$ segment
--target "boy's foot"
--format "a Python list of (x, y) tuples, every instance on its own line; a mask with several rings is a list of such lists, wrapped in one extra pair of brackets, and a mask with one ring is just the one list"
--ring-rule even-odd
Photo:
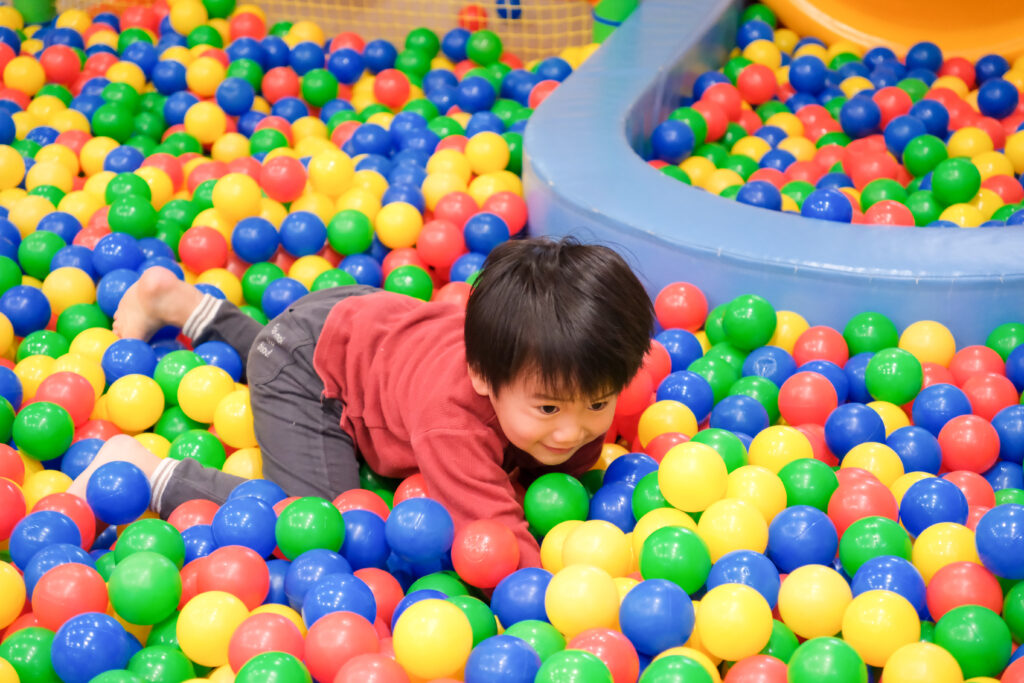
[(122, 338), (135, 338), (147, 340), (157, 331), (166, 325), (183, 326), (202, 298), (202, 293), (194, 287), (177, 278), (170, 270), (160, 267), (152, 267), (145, 270), (140, 277), (124, 294), (114, 315), (113, 331)]
[(88, 482), (96, 470), (103, 465), (115, 461), (122, 461), (129, 462), (139, 467), (147, 477), (151, 477), (161, 459), (143, 446), (139, 441), (128, 435), (116, 435), (107, 440), (90, 463), (74, 480), (66, 491), (85, 500)]

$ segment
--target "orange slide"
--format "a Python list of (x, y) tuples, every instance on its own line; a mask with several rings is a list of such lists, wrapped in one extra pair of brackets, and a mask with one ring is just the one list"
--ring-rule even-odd
[(829, 42), (844, 39), (865, 47), (884, 45), (903, 55), (911, 45), (925, 39), (940, 45), (946, 57), (959, 56), (974, 60), (983, 55), (993, 53), (1002, 55), (1011, 61), (1024, 54), (1024, 0), (763, 0), (777, 15), (780, 23), (803, 35), (811, 35)]

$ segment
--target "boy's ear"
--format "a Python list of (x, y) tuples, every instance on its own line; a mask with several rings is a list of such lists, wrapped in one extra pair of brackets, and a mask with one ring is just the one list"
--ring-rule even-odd
[(470, 380), (474, 390), (481, 396), (490, 396), (491, 392), (489, 383), (480, 375), (471, 368), (467, 366), (467, 369)]

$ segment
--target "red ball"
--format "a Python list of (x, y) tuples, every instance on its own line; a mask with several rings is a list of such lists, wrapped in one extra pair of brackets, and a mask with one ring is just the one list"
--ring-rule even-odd
[(644, 358), (641, 369), (649, 374), (655, 387), (671, 372), (671, 358), (664, 346), (655, 340), (651, 340), (650, 346)]
[(437, 145), (435, 149), (436, 151), (440, 151), (444, 149), (453, 149), (460, 152), (464, 152), (469, 139), (464, 135), (454, 134), (456, 135), (450, 135), (442, 139)]
[(356, 509), (369, 511), (375, 513), (384, 520), (388, 518), (390, 510), (384, 500), (374, 492), (366, 489), (351, 489), (338, 495), (333, 501), (333, 505), (341, 513)]
[(881, 121), (880, 125), (883, 129), (892, 119), (900, 115), (908, 113), (913, 103), (909, 94), (904, 90), (895, 86), (888, 86), (880, 89), (871, 97), (881, 111)]
[(951, 57), (946, 59), (938, 71), (939, 76), (951, 75), (960, 78), (967, 85), (968, 89), (973, 89), (975, 84), (975, 79), (976, 73), (974, 65), (970, 60), (962, 57)]
[(352, 49), (361, 54), (365, 46), (365, 41), (358, 33), (350, 32), (343, 32), (334, 37), (331, 42), (328, 50), (333, 53), (338, 50), (346, 48)]
[(401, 502), (410, 498), (430, 497), (425, 478), (419, 472), (404, 479), (397, 487), (394, 494), (393, 505), (397, 505)]
[(45, 572), (36, 583), (31, 598), (32, 611), (42, 627), (55, 631), (70, 618), (88, 612), (106, 613), (108, 601), (107, 587), (102, 577), (94, 568), (75, 562), (54, 566)]
[(89, 438), (98, 438), (104, 441), (115, 435), (122, 433), (120, 429), (110, 421), (99, 419), (91, 419), (75, 430), (74, 442)]
[(825, 174), (827, 169), (811, 159), (806, 161), (794, 161), (786, 170), (786, 176), (791, 181), (802, 181), (814, 184)]
[(968, 511), (968, 515), (965, 526), (972, 531), (975, 531), (978, 523), (987, 511), (991, 509), (991, 508), (983, 506), (969, 506)]
[(382, 274), (385, 279), (396, 268), (407, 265), (414, 265), (427, 271), (429, 267), (423, 260), (415, 247), (402, 247), (390, 251), (385, 257), (382, 263)]
[(0, 541), (6, 541), (10, 536), (14, 528), (27, 514), (26, 501), (19, 485), (12, 481), (5, 478), (0, 478)]
[(333, 681), (339, 670), (353, 658), (365, 654), (377, 654), (380, 650), (380, 641), (372, 624), (360, 615), (350, 612), (342, 611), (327, 614), (318, 620), (310, 627), (305, 640), (305, 662), (312, 676), (319, 681)]
[(151, 7), (136, 5), (130, 5), (125, 7), (121, 15), (121, 29), (124, 30), (128, 28), (135, 27), (143, 28), (153, 32), (158, 32), (160, 19)]
[(77, 373), (64, 371), (49, 375), (39, 386), (33, 400), (47, 401), (58, 404), (67, 410), (75, 426), (80, 427), (89, 419), (96, 401), (95, 391), (91, 383), (81, 375)]
[(99, 75), (104, 74), (111, 66), (119, 61), (116, 55), (106, 52), (97, 52), (88, 57), (83, 67), (83, 71), (91, 71), (95, 72)]
[(301, 89), (300, 79), (292, 68), (285, 66), (279, 66), (270, 69), (264, 74), (261, 85), (261, 90), (264, 97), (272, 104), (285, 97), (297, 97)]
[(708, 303), (705, 295), (699, 287), (688, 282), (675, 282), (663, 287), (656, 297), (654, 305), (657, 320), (664, 329), (679, 328), (694, 332), (698, 331), (704, 324), (708, 311)]
[(938, 364), (930, 362), (923, 362), (922, 367), (923, 380), (922, 383), (922, 389), (935, 384), (955, 384), (952, 375), (947, 368)]
[(960, 386), (970, 401), (973, 413), (989, 421), (1002, 409), (1018, 403), (1019, 396), (1013, 383), (1004, 375), (993, 373), (980, 373), (971, 376)]
[(240, 157), (227, 163), (227, 169), (229, 173), (239, 173), (247, 176), (259, 182), (262, 169), (261, 163), (253, 157)]
[(843, 170), (850, 178), (858, 190), (862, 190), (872, 180), (883, 178), (895, 179), (900, 165), (888, 151), (875, 151), (857, 155), (847, 154), (843, 163)]
[(393, 658), (383, 653), (369, 653), (359, 655), (351, 659), (340, 668), (331, 683), (409, 683), (410, 679), (407, 673)]
[(577, 634), (567, 644), (565, 648), (586, 651), (596, 656), (606, 665), (612, 676), (613, 683), (635, 683), (639, 674), (639, 658), (634, 647), (627, 637), (619, 631), (607, 628), (592, 628)]
[(434, 209), (434, 218), (448, 221), (454, 225), (461, 231), (470, 217), (479, 212), (480, 208), (473, 197), (465, 192), (451, 192), (441, 197)]
[(524, 198), (513, 192), (496, 192), (483, 202), (482, 210), (496, 214), (504, 220), (508, 227), (511, 235), (516, 235), (525, 227), (527, 220), (527, 206)]
[(929, 612), (936, 622), (950, 610), (963, 605), (979, 605), (988, 608), (999, 614), (1003, 611), (1003, 593), (998, 580), (991, 572), (982, 565), (972, 562), (964, 561), (951, 563), (941, 568), (927, 584), (926, 599)]
[(425, 223), (417, 239), (416, 250), (424, 263), (435, 268), (442, 269), (448, 269), (456, 259), (467, 251), (464, 240), (463, 232), (451, 222), (447, 220), (436, 218)]
[(748, 178), (748, 182), (758, 181), (759, 180), (768, 182), (780, 190), (788, 181), (784, 173), (776, 168), (765, 168), (760, 168), (753, 172)]
[(7, 478), (20, 486), (24, 483), (25, 467), (21, 457), (15, 449), (6, 444), (0, 444), (0, 478)]
[(970, 124), (984, 131), (992, 141), (994, 149), (999, 150), (1003, 150), (1005, 146), (1007, 134), (1001, 122), (991, 117), (979, 116)]
[(215, 502), (205, 499), (194, 499), (184, 502), (175, 508), (167, 518), (167, 522), (176, 528), (180, 533), (194, 526), (211, 524), (214, 517), (220, 506)]
[(560, 84), (560, 81), (549, 79), (538, 82), (532, 89), (528, 97), (528, 106), (535, 110)]
[(390, 68), (380, 71), (376, 76), (373, 83), (373, 93), (378, 102), (393, 109), (401, 106), (410, 98), (411, 86), (407, 76), (397, 69)]
[(178, 249), (180, 261), (194, 273), (199, 274), (212, 268), (223, 268), (227, 262), (229, 245), (221, 232), (213, 228), (202, 226), (195, 226), (185, 231), (180, 240)]
[(11, 47), (6, 43), (0, 43), (0, 74), (6, 66), (16, 55)]
[(198, 577), (201, 568), (207, 557), (199, 557), (184, 565), (181, 571), (182, 593), (178, 608), (180, 610), (193, 597), (199, 593), (198, 586)]
[(831, 327), (823, 326), (812, 326), (803, 332), (798, 338), (794, 346), (793, 357), (798, 367), (812, 360), (828, 360), (843, 368), (849, 358), (849, 351), (846, 342), (841, 333)]
[(982, 187), (996, 192), (1005, 203), (1016, 203), (1024, 200), (1024, 186), (1010, 175), (999, 174), (991, 176), (982, 181)]
[[(840, 537), (851, 524), (860, 519), (870, 516), (882, 516), (896, 521), (898, 516), (898, 507), (892, 492), (873, 477), (858, 481), (842, 481), (829, 500), (827, 512)], [(853, 472), (854, 468), (838, 471), (841, 472)]]
[(446, 284), (434, 291), (432, 301), (446, 303), (451, 303), (459, 306), (464, 309), (468, 303), (469, 296), (472, 290), (472, 285), (463, 281), (447, 282)]
[(265, 21), (257, 14), (250, 12), (244, 12), (233, 15), (228, 22), (229, 36), (232, 42), (243, 37), (247, 37), (259, 40), (265, 37), (267, 31)]
[(44, 69), (47, 82), (58, 83), (67, 86), (73, 84), (81, 72), (81, 63), (77, 54), (71, 47), (58, 44), (45, 48), (39, 58), (39, 63)]
[[(742, 98), (739, 89), (730, 83), (720, 82), (708, 87), (701, 96), (700, 101), (713, 103), (719, 106), (729, 121), (736, 121), (739, 117), (742, 110)], [(774, 74), (771, 79), (774, 81)]]
[(254, 128), (257, 131), (270, 128), (282, 133), (287, 139), (290, 145), (293, 140), (291, 123), (286, 119), (280, 116), (274, 115), (269, 115), (260, 120)]
[(93, 511), (83, 499), (75, 495), (65, 492), (57, 492), (43, 497), (34, 504), (31, 513), (44, 510), (59, 512), (69, 517), (79, 529), (82, 549), (87, 550), (91, 549), (96, 533), (96, 520)]
[(481, 30), (487, 28), (488, 14), (485, 8), (479, 4), (471, 3), (463, 6), (459, 11), (457, 17), (458, 25), (463, 28), (472, 32)]
[(913, 227), (916, 223), (913, 214), (907, 206), (895, 200), (882, 200), (869, 207), (865, 214), (868, 223), (872, 224)]
[(397, 579), (391, 574), (381, 569), (375, 568), (363, 568), (353, 572), (353, 575), (363, 581), (370, 589), (374, 596), (377, 609), (377, 617), (387, 623), (391, 622), (395, 608), (404, 596), (403, 590)]
[(991, 485), (983, 476), (975, 472), (958, 470), (946, 473), (943, 478), (957, 486), (964, 495), (970, 507), (994, 507), (996, 504), (994, 491)]
[(297, 626), (287, 617), (272, 613), (257, 613), (246, 618), (231, 635), (228, 647), (228, 662), (233, 672), (237, 673), (245, 663), (257, 655), (268, 652), (282, 652), (294, 655), (299, 661), (303, 659), (305, 651), (303, 637)]
[(141, 165), (143, 167), (154, 167), (159, 169), (166, 173), (171, 181), (175, 191), (182, 189), (184, 182), (184, 173), (182, 163), (180, 159), (168, 153), (159, 152), (161, 153), (155, 153), (145, 158)]
[(956, 385), (962, 387), (968, 378), (976, 374), (993, 373), (1005, 376), (1005, 364), (1001, 356), (995, 350), (983, 345), (971, 345), (963, 348), (956, 352), (948, 366)]
[(771, 100), (777, 93), (777, 82), (774, 72), (768, 67), (762, 64), (750, 64), (741, 71), (737, 80), (737, 87), (744, 100), (753, 105), (758, 105)]
[(636, 415), (640, 413), (651, 404), (652, 395), (655, 389), (654, 383), (650, 375), (641, 369), (626, 386), (619, 395), (615, 410), (615, 416)]
[(194, 167), (187, 177), (186, 182), (186, 187), (190, 193), (194, 193), (197, 187), (204, 182), (208, 180), (216, 180), (221, 178), (228, 173), (228, 168), (226, 163), (219, 161), (211, 161), (209, 162), (200, 164)]
[(360, 121), (354, 120), (350, 121), (346, 121), (338, 125), (331, 134), (331, 142), (340, 148), (349, 140), (354, 133), (362, 124)]
[(729, 121), (729, 117), (721, 105), (711, 100), (703, 98), (693, 104), (692, 108), (699, 113), (704, 118), (707, 125), (707, 129), (706, 142), (712, 142), (717, 140), (725, 134)]
[(294, 201), (300, 197), (305, 189), (307, 177), (306, 169), (299, 160), (286, 156), (277, 156), (263, 163), (261, 167), (258, 180), (261, 187), (268, 197), (279, 202), (286, 203)]
[(788, 668), (785, 663), (775, 657), (767, 655), (754, 655), (736, 662), (728, 671), (723, 679), (723, 683), (787, 683)]
[(950, 420), (941, 428), (938, 439), (942, 454), (942, 467), (948, 471), (963, 470), (979, 473), (983, 473), (992, 467), (998, 459), (1000, 444), (998, 434), (992, 424), (975, 415), (959, 415)]
[(839, 460), (830, 450), (825, 439), (824, 426), (819, 424), (810, 423), (806, 424), (793, 425), (800, 432), (807, 438), (811, 445), (814, 458), (823, 462), (831, 467), (839, 466)]
[(838, 405), (838, 397), (835, 388), (825, 376), (815, 372), (797, 372), (785, 380), (779, 390), (778, 405), (780, 413), (787, 423), (792, 425), (809, 423), (823, 425), (831, 413)]
[(266, 563), (255, 551), (248, 547), (231, 545), (219, 547), (203, 559), (197, 575), (197, 592), (223, 591), (236, 596), (251, 610), (262, 604), (266, 597), (270, 586), (270, 575)]
[(451, 550), (453, 568), (462, 579), (471, 585), (481, 588), (493, 588), (504, 578), (517, 569), (519, 564), (519, 548), (514, 533), (504, 524), (495, 520), (483, 519), (470, 522), (461, 527), (456, 533)]

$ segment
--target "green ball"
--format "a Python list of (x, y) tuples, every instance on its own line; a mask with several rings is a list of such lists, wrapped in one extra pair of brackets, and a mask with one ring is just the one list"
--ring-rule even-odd
[(152, 646), (163, 645), (178, 648), (179, 644), (177, 638), (177, 623), (180, 613), (176, 610), (163, 620), (152, 626), (145, 643), (147, 647)]
[(884, 349), (897, 347), (899, 339), (898, 331), (894, 323), (883, 314), (876, 312), (863, 312), (850, 319), (843, 331), (843, 336), (849, 348), (850, 356), (865, 352), (877, 352)]
[(582, 650), (568, 649), (551, 654), (543, 663), (535, 675), (534, 683), (565, 683), (569, 681), (575, 681), (591, 683), (612, 683), (612, 675), (602, 660), (595, 655)]
[(506, 169), (520, 176), (522, 172), (523, 142), (522, 134), (514, 132), (504, 132), (502, 136), (509, 148), (510, 156)]
[(105, 103), (96, 109), (91, 118), (92, 135), (109, 137), (122, 144), (129, 139), (134, 129), (134, 115), (131, 110), (117, 103)]
[(327, 225), (328, 241), (331, 247), (341, 255), (350, 255), (365, 252), (372, 244), (374, 232), (372, 222), (364, 213), (354, 209), (345, 209), (335, 214)]
[(779, 471), (778, 475), (784, 486), (787, 496), (787, 506), (809, 505), (826, 513), (829, 500), (838, 486), (838, 479), (833, 469), (822, 461), (810, 458), (796, 460), (786, 465)]
[(193, 190), (192, 204), (197, 212), (201, 212), (213, 208), (213, 192), (217, 183), (217, 179), (210, 179), (202, 182)]
[(287, 559), (291, 560), (308, 550), (319, 548), (339, 552), (345, 537), (345, 528), (341, 513), (328, 500), (318, 497), (303, 497), (291, 503), (282, 510), (275, 526), (275, 534), (278, 546)]
[(679, 586), (691, 596), (704, 586), (712, 565), (710, 554), (706, 544), (697, 533), (687, 528), (675, 526), (667, 526), (656, 530), (644, 541), (639, 560), (640, 572), (644, 580), (656, 578), (669, 580)]
[(192, 30), (187, 37), (187, 44), (190, 49), (200, 45), (208, 45), (218, 49), (224, 46), (223, 39), (220, 34), (214, 27), (207, 25), (201, 25)]
[(866, 665), (856, 651), (844, 641), (833, 637), (818, 637), (807, 640), (798, 647), (788, 662), (788, 683), (867, 683), (868, 677)]
[(185, 553), (184, 543), (178, 530), (173, 526), (164, 520), (147, 518), (136, 521), (130, 524), (120, 535), (114, 549), (115, 561), (118, 566), (132, 555), (140, 552), (149, 551), (162, 555), (179, 569), (183, 566)]
[(782, 112), (791, 113), (789, 108), (785, 104), (778, 100), (773, 99), (756, 107), (755, 112), (761, 119), (762, 123), (775, 114)]
[(799, 642), (796, 636), (785, 624), (774, 618), (773, 623), (772, 632), (768, 644), (761, 650), (760, 654), (764, 654), (775, 657), (783, 662), (788, 662), (792, 655), (798, 647)]
[(1017, 322), (1009, 322), (1001, 325), (994, 329), (988, 336), (985, 343), (988, 347), (996, 351), (1002, 358), (1005, 362), (1011, 352), (1024, 342), (1024, 324)]
[(904, 78), (897, 83), (897, 87), (908, 93), (911, 97), (911, 101), (915, 103), (922, 99), (929, 89), (929, 86), (923, 81), (917, 78)]
[(157, 212), (153, 207), (149, 200), (135, 196), (118, 197), (111, 205), (108, 216), (108, 220), (112, 232), (121, 232), (126, 233), (138, 239), (154, 236), (156, 229)]
[(950, 652), (957, 661), (965, 678), (985, 676), (998, 677), (1009, 662), (1013, 647), (1010, 629), (1000, 616), (991, 609), (977, 605), (963, 605), (950, 610), (937, 621), (935, 627), (935, 643)]
[(765, 409), (768, 415), (770, 423), (774, 424), (778, 421), (780, 414), (778, 406), (779, 387), (773, 382), (767, 378), (755, 375), (742, 377), (732, 384), (728, 392), (728, 396), (741, 395), (748, 396), (758, 401)]
[(740, 22), (741, 24), (752, 20), (759, 20), (769, 24), (772, 28), (776, 28), (777, 24), (777, 19), (775, 14), (770, 8), (763, 4), (757, 3), (749, 6), (744, 10)]
[(433, 293), (433, 282), (431, 276), (421, 267), (414, 265), (404, 265), (396, 268), (389, 273), (383, 284), (383, 288), (387, 291), (403, 294), (429, 302)]
[(422, 98), (411, 99), (403, 106), (402, 111), (420, 114), (428, 122), (439, 115), (438, 108), (428, 99)]
[(247, 268), (242, 278), (243, 297), (248, 304), (257, 308), (261, 307), (264, 290), (273, 281), (284, 277), (284, 271), (277, 265), (269, 262), (255, 263)]
[(936, 136), (929, 134), (923, 134), (912, 138), (905, 147), (902, 155), (902, 159), (907, 171), (916, 177), (921, 177), (932, 171), (942, 162), (948, 158), (948, 151), (944, 142)]
[(141, 98), (138, 92), (130, 85), (126, 83), (112, 82), (106, 85), (101, 92), (101, 96), (106, 103), (111, 103), (118, 104), (135, 114), (140, 111), (141, 102)]
[(748, 464), (747, 451), (742, 441), (733, 432), (718, 428), (701, 429), (691, 440), (691, 441), (709, 446), (721, 456), (726, 465), (728, 473)]
[(920, 392), (923, 381), (923, 371), (920, 361), (911, 353), (899, 348), (886, 348), (874, 354), (869, 361), (865, 370), (865, 379), (866, 387), (870, 395), (877, 400), (887, 401), (900, 406), (912, 400)]
[(705, 668), (695, 659), (682, 655), (668, 655), (651, 662), (639, 679), (638, 683), (712, 683), (712, 678)]
[(646, 474), (636, 485), (631, 498), (631, 507), (634, 518), (638, 520), (652, 510), (671, 506), (664, 497), (657, 482), (657, 471)]
[(115, 557), (112, 551), (108, 551), (98, 557), (96, 560), (95, 565), (97, 571), (105, 581), (109, 581), (115, 567)]
[(0, 294), (17, 285), (22, 284), (22, 270), (18, 263), (12, 259), (6, 256), (0, 256)]
[[(747, 136), (746, 130), (736, 122), (730, 122), (727, 126), (726, 131), (720, 140), (720, 143), (731, 150), (735, 143), (740, 139)], [(734, 156), (738, 156), (749, 161), (753, 160), (742, 155), (730, 155), (730, 157)], [(752, 167), (756, 170), (758, 164), (755, 162)], [(746, 168), (751, 168), (748, 164)], [(732, 169), (741, 172), (735, 168)]]
[(806, 181), (792, 181), (785, 184), (781, 189), (781, 193), (788, 196), (794, 200), (799, 208), (804, 201), (810, 193), (814, 191), (815, 187)]
[(738, 375), (742, 372), (742, 368), (748, 354), (745, 350), (740, 349), (728, 341), (724, 341), (714, 345), (706, 352), (705, 356), (723, 361), (727, 363), (736, 371)]
[(400, 480), (383, 476), (375, 473), (365, 462), (361, 462), (359, 470), (360, 488), (371, 490), (385, 490), (393, 492), (401, 482)]
[(729, 390), (739, 377), (739, 373), (726, 360), (705, 356), (694, 360), (686, 369), (702, 376), (711, 386), (716, 404), (728, 395)]
[(734, 185), (731, 185), (724, 188), (718, 193), (720, 197), (731, 200), (735, 200), (737, 197), (742, 186), (743, 185), (738, 184)]
[(308, 71), (302, 78), (301, 85), (302, 98), (313, 107), (321, 107), (338, 97), (339, 85), (337, 78), (326, 69), (319, 68)]
[(422, 52), (432, 59), (437, 55), (440, 49), (440, 40), (435, 32), (425, 27), (419, 27), (410, 31), (407, 35), (405, 41), (405, 48), (418, 50)]
[(539, 477), (530, 485), (526, 492), (523, 505), (525, 518), (533, 532), (539, 536), (545, 536), (555, 525), (568, 520), (586, 520), (589, 512), (589, 497), (585, 488), (579, 480), (565, 473), (551, 472)]
[(730, 58), (722, 69), (722, 71), (735, 86), (739, 75), (745, 68), (753, 63), (750, 59), (740, 56)]
[(266, 315), (259, 309), (249, 305), (244, 305), (238, 308), (241, 312), (262, 325), (266, 325), (269, 321)]
[(12, 433), (17, 448), (25, 455), (36, 460), (44, 461), (59, 457), (68, 449), (74, 436), (74, 425), (68, 411), (58, 404), (46, 401), (37, 401), (22, 407), (14, 419)]
[(967, 158), (958, 157), (941, 161), (935, 166), (932, 177), (932, 191), (937, 201), (944, 206), (949, 206), (953, 204), (969, 202), (977, 193), (981, 185), (981, 176), (976, 166)]
[(265, 128), (254, 132), (250, 138), (250, 153), (253, 155), (264, 154), (268, 153), (274, 149), (288, 147), (288, 141), (284, 134), (277, 130), (270, 128)]
[(172, 199), (165, 204), (158, 212), (158, 220), (175, 226), (182, 230), (188, 229), (199, 212), (198, 208), (190, 201), (186, 199)]
[(69, 342), (64, 336), (57, 332), (45, 330), (35, 331), (26, 336), (19, 345), (16, 356), (16, 363), (32, 355), (44, 355), (56, 359), (69, 351)]
[(65, 195), (64, 191), (57, 187), (52, 185), (38, 185), (27, 193), (31, 196), (39, 196), (45, 198), (52, 205), (56, 208)]
[(89, 683), (145, 683), (144, 679), (129, 671), (112, 669), (101, 673), (89, 680)]
[(907, 200), (907, 191), (898, 181), (886, 178), (878, 178), (867, 183), (862, 191), (860, 201), (862, 211), (866, 211), (873, 205), (881, 201), (888, 200), (892, 200), (903, 203)]
[(1011, 631), (1013, 638), (1018, 642), (1024, 641), (1024, 581), (1016, 583), (1005, 595), (1003, 607), (1003, 617)]
[[(161, 135), (162, 131), (152, 133), (153, 137), (148, 137), (142, 134), (133, 135), (124, 145), (133, 147), (140, 151), (143, 155), (148, 157), (156, 152), (159, 145), (155, 138)], [(139, 116), (135, 121), (138, 123)]]
[[(821, 148), (833, 144), (843, 146), (848, 145), (851, 141), (848, 135), (840, 131), (834, 131), (822, 135), (816, 142), (816, 147), (820, 149)], [(837, 100), (841, 98), (833, 98)]]
[(497, 34), (492, 31), (484, 29), (473, 32), (466, 43), (466, 54), (469, 59), (482, 66), (487, 66), (499, 60), (503, 51), (502, 41)]
[(15, 418), (15, 412), (13, 407), (9, 401), (4, 397), (0, 397), (0, 424), (0, 441), (7, 443), (10, 439)]
[(168, 353), (161, 358), (155, 368), (152, 376), (160, 387), (164, 396), (166, 405), (171, 406), (178, 406), (177, 390), (183, 376), (190, 370), (206, 364), (204, 360), (191, 350), (179, 349)]
[(175, 156), (180, 156), (189, 153), (193, 153), (200, 154), (203, 150), (202, 144), (193, 136), (185, 132), (179, 131), (168, 136), (163, 143), (167, 152)]
[(181, 578), (178, 568), (167, 557), (154, 552), (142, 551), (132, 554), (116, 565), (108, 582), (108, 591), (111, 603), (119, 616), (132, 624), (151, 625), (162, 621), (176, 611), (182, 592)]
[(1024, 489), (1014, 488), (1003, 488), (995, 491), (995, 496), (996, 504), (999, 505), (1010, 503), (1024, 504)]
[(383, 104), (375, 103), (367, 106), (360, 111), (358, 117), (361, 122), (366, 122), (374, 115), (378, 113), (390, 113), (390, 108)]
[(692, 185), (692, 181), (687, 173), (677, 166), (667, 165), (660, 169), (661, 173), (672, 178), (688, 185)]
[(580, 480), (591, 497), (602, 487), (605, 471), (600, 469), (592, 469), (587, 471), (580, 476)]
[(914, 217), (916, 226), (920, 227), (925, 226), (938, 219), (941, 214), (943, 208), (935, 198), (932, 190), (916, 190), (908, 196), (906, 203)]
[(394, 67), (406, 75), (411, 80), (421, 80), (430, 70), (430, 66), (432, 57), (426, 53), (417, 49), (404, 49), (396, 57)]
[(925, 642), (934, 643), (935, 624), (933, 622), (926, 620), (921, 620), (921, 642)]
[(301, 661), (292, 654), (271, 651), (258, 654), (247, 661), (241, 668), (235, 678), (235, 683), (266, 683), (270, 681), (277, 683), (311, 683), (312, 679), (308, 671)]
[(354, 277), (347, 272), (338, 268), (333, 268), (322, 273), (313, 281), (311, 291), (318, 291), (335, 287), (344, 286), (350, 286), (358, 284)]
[(47, 83), (37, 92), (36, 96), (52, 96), (61, 100), (66, 106), (70, 105), (73, 99), (73, 95), (68, 88), (62, 85), (54, 83)]
[(218, 470), (222, 468), (226, 459), (225, 448), (216, 436), (204, 429), (191, 429), (175, 438), (171, 443), (167, 457), (182, 460), (186, 458), (191, 458), (196, 460), (206, 467), (211, 467)]
[[(497, 621), (494, 614), (487, 604), (478, 599), (467, 594), (448, 597), (448, 601), (460, 609), (466, 616), (470, 624), (473, 635), (473, 647), (490, 637), (497, 635)], [(414, 590), (410, 587), (406, 594), (410, 593)]]
[(523, 620), (507, 626), (504, 634), (519, 638), (532, 647), (542, 662), (546, 661), (550, 656), (565, 649), (566, 641), (563, 635), (548, 622), (536, 620)]
[(162, 114), (155, 112), (143, 112), (135, 116), (134, 123), (134, 132), (139, 136), (144, 136), (151, 139), (150, 143), (155, 149), (156, 143), (154, 142), (160, 140), (166, 129), (166, 123)]
[(69, 342), (74, 340), (83, 330), (99, 327), (111, 330), (112, 320), (106, 316), (96, 303), (80, 303), (69, 306), (57, 317), (56, 332), (61, 335)]
[(227, 18), (234, 10), (236, 6), (235, 0), (203, 0), (203, 4), (210, 18)]
[(66, 246), (66, 242), (61, 236), (54, 232), (46, 230), (36, 230), (23, 238), (17, 249), (18, 260), (25, 273), (42, 281), (50, 271), (50, 265), (54, 256), (58, 251)]
[(729, 156), (728, 150), (720, 144), (713, 142), (711, 143), (705, 143), (695, 148), (693, 155), (705, 158), (711, 161), (717, 168), (721, 167)]
[(51, 663), (51, 648), (55, 633), (42, 627), (29, 627), (17, 631), (6, 638), (0, 645), (0, 657), (6, 660), (15, 670), (20, 681), (36, 683), (61, 683), (61, 679), (56, 674)]
[(34, 159), (41, 147), (37, 142), (29, 139), (14, 140), (10, 146), (16, 150), (23, 157), (27, 159)]
[(123, 172), (114, 176), (107, 185), (105, 192), (105, 200), (108, 205), (112, 205), (117, 199), (130, 196), (143, 198), (148, 201), (152, 200), (151, 190), (145, 180), (141, 177), (133, 173)]
[(342, 110), (333, 113), (327, 123), (328, 132), (331, 133), (341, 124), (348, 121), (359, 120), (358, 114), (353, 110)]
[(710, 310), (705, 321), (704, 327), (710, 346), (723, 341), (727, 341), (727, 337), (724, 329), (724, 315), (729, 303), (724, 303), (716, 306)]
[(437, 134), (441, 139), (453, 135), (464, 135), (465, 131), (461, 124), (460, 124), (452, 118), (447, 116), (439, 116), (428, 122), (428, 129)]
[(174, 647), (162, 646), (148, 646), (137, 652), (131, 657), (126, 670), (137, 675), (142, 680), (153, 683), (178, 683), (195, 677), (196, 672), (193, 664), (182, 651)]
[(293, 25), (293, 22), (287, 21), (278, 21), (272, 25), (268, 33), (278, 37), (284, 37), (289, 32)]
[(425, 589), (436, 590), (443, 593), (450, 598), (455, 596), (464, 595), (468, 595), (469, 591), (467, 585), (461, 581), (455, 573), (450, 571), (438, 571), (426, 575), (419, 578), (410, 585), (406, 592), (407, 594), (419, 590)]
[(172, 405), (167, 407), (153, 429), (155, 433), (172, 442), (178, 437), (188, 431), (194, 429), (202, 429), (204, 425), (188, 417), (178, 405)]
[(162, 119), (162, 114), (167, 98), (168, 97), (158, 92), (149, 92), (141, 96), (140, 101), (140, 107), (141, 111), (159, 114)]
[(253, 87), (256, 92), (260, 92), (264, 72), (261, 66), (254, 60), (246, 58), (231, 61), (226, 72), (226, 78), (236, 77), (244, 79)]
[(844, 571), (852, 577), (862, 565), (872, 559), (883, 556), (896, 556), (907, 560), (911, 560), (911, 539), (906, 530), (897, 522), (888, 518), (879, 516), (870, 516), (859, 519), (849, 526), (840, 539), (839, 555)]

